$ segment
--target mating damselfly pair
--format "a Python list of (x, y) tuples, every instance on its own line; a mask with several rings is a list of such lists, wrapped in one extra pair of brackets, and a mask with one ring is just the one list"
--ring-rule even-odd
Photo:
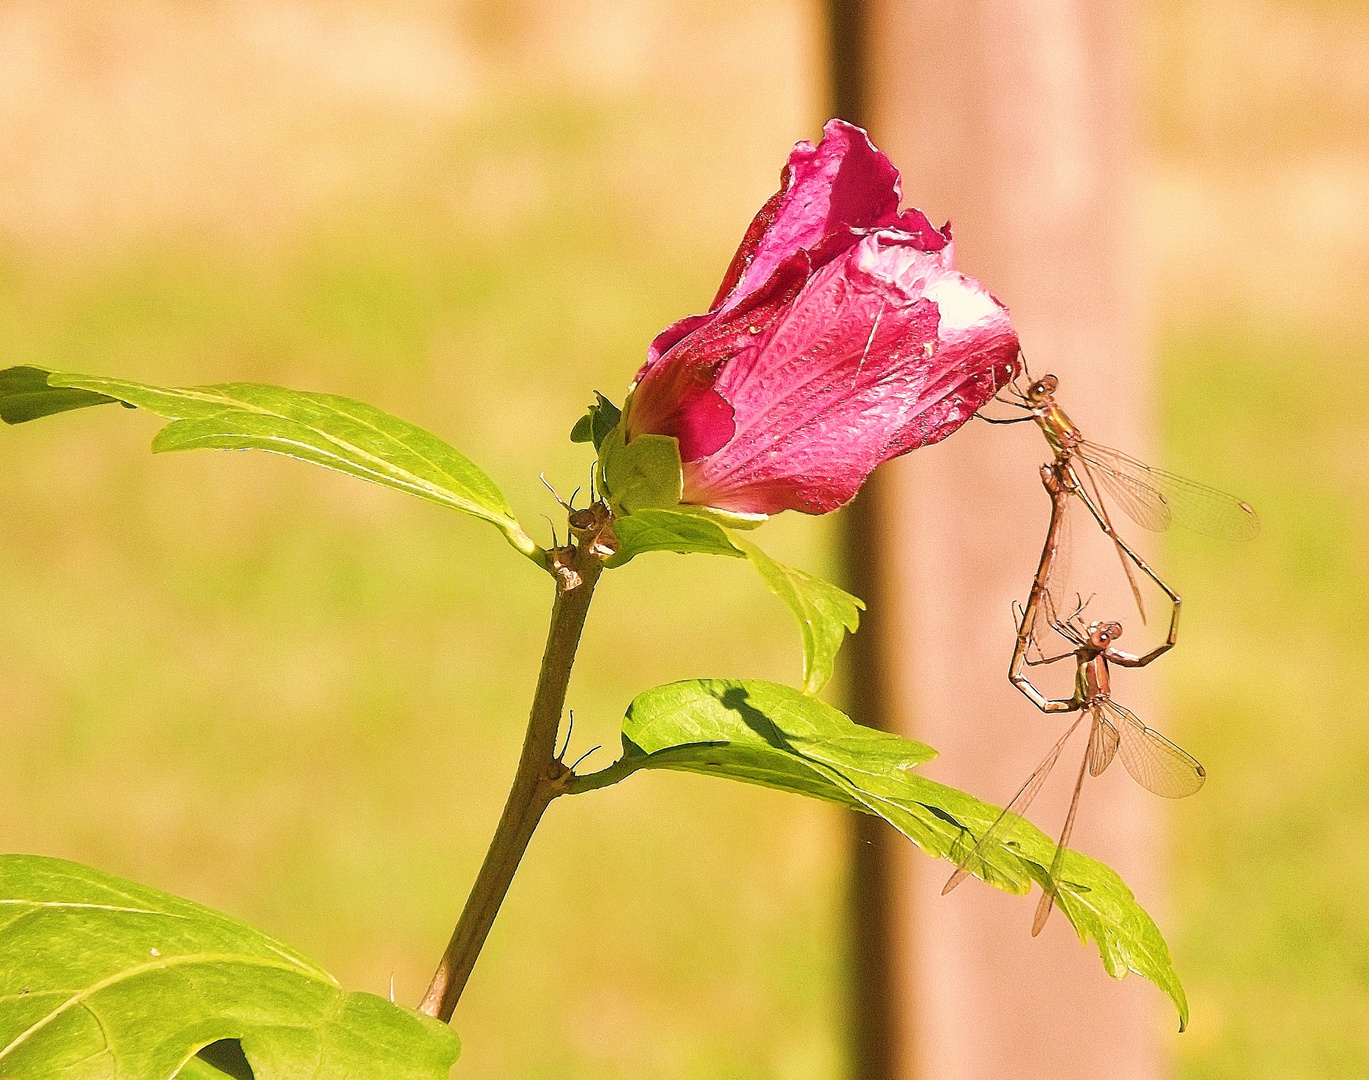
[[(1085, 774), (1100, 776), (1117, 756), (1136, 782), (1165, 798), (1182, 798), (1199, 791), (1207, 774), (1200, 763), (1112, 699), (1109, 665), (1143, 668), (1176, 645), (1182, 599), (1135, 551), (1114, 528), (1109, 502), (1142, 528), (1160, 532), (1176, 521), (1196, 532), (1229, 540), (1252, 539), (1259, 531), (1258, 517), (1249, 504), (1223, 492), (1148, 465), (1124, 453), (1089, 441), (1054, 399), (1060, 381), (1047, 374), (1023, 388), (1011, 381), (995, 400), (1020, 411), (1020, 416), (980, 417), (995, 425), (1035, 421), (1045, 436), (1053, 458), (1039, 470), (1051, 503), (1050, 524), (1026, 603), (1016, 610), (1017, 633), (1008, 678), (1042, 713), (1078, 715), (988, 830), (964, 853), (942, 891), (947, 894), (969, 875), (984, 876), (987, 857), (1034, 800), (1076, 730), (1088, 719), (1088, 740), (1032, 929), (1033, 936), (1041, 931), (1060, 893), (1063, 860), (1075, 821)], [(1126, 653), (1115, 646), (1122, 633), (1121, 622), (1084, 619), (1089, 601), (1080, 593), (1067, 599), (1058, 566), (1071, 509), (1081, 504), (1116, 550), (1142, 622), (1146, 618), (1141, 579), (1151, 580), (1172, 606), (1167, 638), (1143, 654)], [(1074, 690), (1070, 697), (1050, 698), (1029, 681), (1026, 669), (1074, 659), (1076, 666)], [(1049, 656), (1047, 639), (1062, 640), (1064, 650)]]

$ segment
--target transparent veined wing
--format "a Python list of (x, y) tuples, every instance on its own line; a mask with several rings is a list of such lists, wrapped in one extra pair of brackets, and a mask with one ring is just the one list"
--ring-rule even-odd
[(1205, 781), (1205, 769), (1196, 759), (1157, 732), (1147, 727), (1130, 711), (1109, 699), (1099, 704), (1116, 726), (1119, 737), (1118, 754), (1130, 775), (1148, 790), (1162, 797), (1176, 799), (1197, 793)]
[(1084, 717), (1080, 716), (1057, 742), (970, 852), (959, 861), (955, 870), (943, 888), (942, 895), (946, 895), (970, 875), (983, 877), (986, 869), (985, 857), (1003, 838), (1008, 826), (1025, 813), (1045, 782), (1069, 739)]
[(1142, 527), (1155, 531), (1163, 531), (1173, 519), (1193, 531), (1223, 539), (1240, 540), (1253, 539), (1259, 532), (1259, 517), (1248, 504), (1226, 493), (1148, 465), (1119, 451), (1085, 441), (1075, 451), (1090, 468), (1097, 482), (1129, 517)]
[(1162, 492), (1132, 474), (1119, 471), (1112, 466), (1103, 464), (1092, 453), (1104, 449), (1088, 444), (1088, 454), (1080, 448), (1079, 457), (1086, 476), (1096, 489), (1107, 492), (1111, 502), (1122, 509), (1134, 522), (1151, 531), (1159, 532), (1167, 530), (1172, 520), (1171, 509)]
[[(1090, 756), (1087, 752), (1081, 762), (1067, 816), (1059, 838), (1048, 874), (1048, 881), (1035, 913), (1031, 933), (1033, 937), (1037, 936), (1045, 924), (1053, 908), (1059, 885), (1063, 862), (1075, 820), (1085, 772), (1089, 764)], [(1098, 713), (1092, 709), (1094, 731), (1098, 725)], [(1091, 749), (1093, 734), (1091, 730), (1090, 743)]]
[(1094, 704), (1091, 708), (1094, 716), (1094, 723), (1090, 733), (1088, 752), (1088, 768), (1091, 775), (1096, 777), (1102, 774), (1111, 763), (1119, 747), (1120, 737), (1118, 730), (1098, 704)]

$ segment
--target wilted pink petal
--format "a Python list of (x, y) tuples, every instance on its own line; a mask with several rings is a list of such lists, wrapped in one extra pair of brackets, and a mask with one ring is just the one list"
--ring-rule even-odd
[(842, 261), (819, 270), (773, 328), (723, 366), (713, 388), (732, 406), (735, 432), (722, 449), (686, 464), (684, 501), (747, 513), (775, 513), (788, 508), (822, 514), (847, 502), (881, 461), (946, 437), (972, 415), (1014, 371), (1018, 346), (1005, 309), (975, 282), (943, 267), (936, 257), (873, 235)]
[(961, 425), (1017, 372), (1018, 343), (1005, 310), (981, 285), (952, 270), (949, 230), (935, 230), (918, 210), (899, 213), (898, 173), (860, 129), (832, 120), (817, 147), (801, 142), (792, 153), (780, 190), (756, 216), (723, 281), (712, 311), (679, 321), (657, 337), (625, 410), (625, 436), (654, 432), (679, 438), (684, 469), (684, 501), (745, 513), (827, 512), (849, 500), (878, 463), (945, 437)]
[(781, 187), (755, 216), (731, 262), (708, 314), (690, 316), (668, 327), (653, 341), (640, 377), (667, 350), (720, 309), (730, 308), (764, 285), (781, 263), (801, 251), (808, 253), (810, 266), (815, 270), (852, 247), (866, 231), (894, 227), (908, 234), (909, 241), (927, 251), (940, 251), (950, 243), (949, 227), (938, 231), (919, 210), (911, 208), (900, 215), (901, 187), (898, 172), (885, 155), (873, 146), (864, 130), (839, 119), (828, 120), (818, 146), (804, 140), (795, 146), (781, 175)]
[[(716, 403), (700, 397), (703, 391), (712, 391), (722, 364), (729, 358), (753, 347), (758, 337), (775, 322), (808, 281), (807, 261), (801, 254), (790, 261), (759, 290), (729, 312), (719, 316), (698, 317), (694, 327), (670, 352), (668, 362), (656, 365), (642, 375), (629, 403), (624, 420), (628, 440), (640, 433), (668, 434), (681, 440), (681, 460), (690, 461), (719, 449), (723, 444), (711, 445), (723, 428)], [(688, 417), (692, 403), (704, 404), (711, 417), (697, 420)], [(717, 397), (727, 411), (726, 438), (732, 437), (731, 405)]]
[(863, 231), (895, 227), (908, 234), (909, 241), (929, 251), (941, 250), (950, 238), (933, 228), (921, 212), (914, 209), (900, 216), (901, 187), (898, 172), (885, 155), (873, 146), (864, 130), (834, 118), (824, 128), (824, 137), (817, 146), (804, 141), (796, 145), (781, 178), (781, 189), (758, 214), (726, 274), (712, 309), (728, 308), (763, 284), (780, 264), (799, 251), (808, 251), (815, 270), (850, 247)]

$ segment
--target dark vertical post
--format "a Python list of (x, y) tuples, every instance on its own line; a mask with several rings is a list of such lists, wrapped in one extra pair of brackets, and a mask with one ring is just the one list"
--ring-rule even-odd
[[(908, 842), (881, 818), (855, 813), (850, 818), (850, 865), (848, 883), (848, 956), (849, 974), (847, 1035), (853, 1080), (897, 1080), (899, 1060), (911, 1046), (910, 1010), (902, 997), (902, 962), (894, 943), (900, 939), (898, 920), (898, 847)], [(845, 705), (855, 721), (873, 727), (889, 729), (888, 674), (881, 655), (890, 637), (887, 581), (880, 568), (886, 559), (881, 480), (870, 481), (855, 501), (841, 512), (841, 541), (845, 548), (846, 586), (868, 603), (861, 630), (845, 645)]]
[(827, 8), (832, 114), (864, 127), (867, 95), (867, 0), (828, 0)]
[[(847, 1034), (851, 1076), (857, 1080), (896, 1080), (898, 1063), (911, 1035), (899, 991), (898, 969), (891, 944), (895, 939), (895, 847), (905, 841), (880, 818), (852, 814), (848, 890), (848, 959), (849, 975)], [(847, 710), (858, 722), (878, 729), (890, 726), (881, 651), (888, 636), (883, 567), (885, 560), (881, 479), (877, 474), (840, 516), (839, 524), (848, 588), (868, 603), (862, 630), (849, 641), (843, 651)], [(868, 6), (866, 0), (828, 0), (832, 115), (868, 127)]]

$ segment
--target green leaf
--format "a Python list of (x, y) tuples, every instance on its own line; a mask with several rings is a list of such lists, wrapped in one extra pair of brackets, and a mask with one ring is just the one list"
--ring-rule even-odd
[(197, 1056), (191, 1058), (175, 1075), (178, 1080), (249, 1080), (247, 1076), (236, 1077), (232, 1074), (217, 1069)]
[[(999, 816), (999, 808), (916, 774), (915, 767), (936, 755), (926, 745), (857, 725), (838, 710), (794, 688), (761, 681), (693, 680), (657, 687), (636, 696), (623, 723), (624, 757), (604, 771), (577, 778), (571, 790), (585, 791), (612, 784), (641, 769), (672, 769), (721, 776), (814, 797), (884, 818), (929, 855), (959, 863)], [(1071, 850), (1065, 856), (1056, 903), (1083, 939), (1095, 941), (1107, 973), (1118, 979), (1133, 970), (1154, 982), (1174, 1000), (1182, 1027), (1187, 1024), (1188, 1007), (1162, 936), (1121, 879), (1105, 865)], [(968, 865), (975, 875), (1006, 892), (1022, 894), (1047, 881), (1055, 842), (1025, 820), (1013, 817), (1001, 844)]]
[(255, 1080), (254, 1074), (238, 1040), (219, 1040), (201, 1049), (177, 1074), (178, 1080), (224, 1080), (226, 1076), (232, 1080)]
[(669, 509), (641, 509), (613, 520), (619, 551), (605, 564), (610, 567), (622, 566), (641, 552), (663, 550), (681, 553), (702, 553), (747, 558), (768, 588), (790, 608), (799, 623), (803, 650), (803, 688), (809, 693), (817, 693), (832, 677), (836, 655), (846, 632), (856, 632), (864, 602), (828, 582), (775, 561), (750, 541), (723, 527), (705, 509), (682, 505)]
[(600, 449), (598, 466), (602, 488), (615, 515), (632, 513), (642, 508), (673, 508), (679, 504), (682, 493), (682, 471), (678, 442), (674, 437), (649, 434), (638, 435), (631, 443), (624, 443), (623, 425), (618, 425), (606, 436)]
[[(296, 952), (240, 922), (190, 902), (65, 861), (32, 856), (0, 855), (0, 1076), (44, 1080), (169, 1080), (205, 1045), (237, 1039), (257, 1080), (347, 1080), (362, 1076), (401, 1080), (445, 1080), (460, 1048), (455, 1034), (442, 1023), (369, 994), (344, 992), (335, 980)], [(182, 1073), (195, 1080), (233, 1074), (199, 1058)]]
[(244, 1075), (237, 1076), (233, 1074), (216, 1068), (198, 1056), (194, 1056), (175, 1074), (177, 1080), (255, 1080)]
[(610, 567), (621, 566), (640, 553), (652, 551), (670, 551), (683, 554), (702, 553), (744, 558), (744, 553), (734, 544), (727, 531), (714, 521), (683, 506), (670, 509), (640, 509), (630, 515), (616, 517), (612, 525), (619, 544), (618, 552), (605, 564)]
[(776, 562), (757, 546), (741, 536), (732, 536), (732, 543), (743, 552), (769, 589), (789, 606), (798, 621), (803, 644), (803, 689), (815, 695), (833, 676), (836, 655), (847, 632), (856, 633), (864, 604), (861, 600), (830, 583), (807, 573)]
[(45, 416), (100, 404), (113, 403), (115, 398), (92, 392), (50, 386), (47, 380), (50, 372), (36, 367), (21, 366), (0, 370), (0, 419), (11, 426)]
[(207, 448), (264, 450), (304, 460), (451, 507), (495, 525), (517, 550), (540, 563), (541, 551), (520, 527), (503, 495), (486, 474), (448, 444), (428, 432), (369, 405), (343, 397), (290, 390), (261, 384), (239, 383), (180, 389), (63, 373), (45, 373), (47, 391), (37, 388), (37, 368), (12, 368), (0, 373), (0, 414), (11, 424), (56, 412), (117, 400), (173, 421), (155, 436), (153, 452)]

